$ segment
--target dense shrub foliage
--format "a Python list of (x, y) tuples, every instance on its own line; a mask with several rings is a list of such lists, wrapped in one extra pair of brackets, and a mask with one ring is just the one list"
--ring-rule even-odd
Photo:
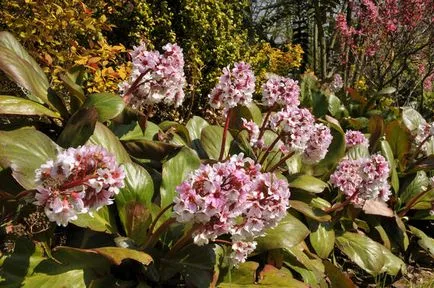
[[(251, 24), (251, 3), (219, 1), (155, 1), (87, 1), (9, 1), (1, 12), (1, 25), (13, 32), (0, 31), (0, 72), (20, 90), (0, 94), (0, 287), (211, 287), (353, 287), (410, 285), (405, 278), (426, 268), (432, 270), (434, 241), (431, 229), (434, 212), (434, 123), (410, 106), (398, 106), (408, 89), (430, 90), (430, 36), (418, 33), (433, 24), (426, 1), (352, 1), (339, 12), (337, 1), (314, 1), (313, 16), (336, 15), (336, 39), (344, 61), (327, 74), (327, 59), (319, 61), (322, 79), (306, 66), (312, 49), (284, 42), (276, 45), (257, 38)], [(326, 52), (324, 20), (318, 19), (313, 32), (321, 43), (320, 54)], [(412, 31), (416, 40), (402, 47), (401, 36)], [(417, 68), (419, 76), (404, 74)], [(401, 64), (404, 72), (392, 75)], [(415, 4), (411, 13), (404, 7)]]

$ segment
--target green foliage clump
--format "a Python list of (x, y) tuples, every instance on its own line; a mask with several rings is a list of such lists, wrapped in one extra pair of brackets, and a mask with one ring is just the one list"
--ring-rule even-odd
[(105, 15), (95, 16), (92, 10), (87, 7), (81, 0), (57, 0), (53, 1), (29, 0), (8, 1), (0, 0), (0, 26), (4, 30), (12, 31), (20, 40), (30, 53), (42, 66), (45, 72), (52, 76), (51, 81), (56, 85), (60, 83), (58, 74), (76, 65), (82, 65), (88, 68), (89, 78), (86, 89), (90, 92), (111, 91), (116, 91), (118, 82), (124, 79), (127, 75), (128, 68), (121, 56), (125, 49), (124, 45), (109, 45), (103, 35), (103, 31), (110, 31), (112, 27)]

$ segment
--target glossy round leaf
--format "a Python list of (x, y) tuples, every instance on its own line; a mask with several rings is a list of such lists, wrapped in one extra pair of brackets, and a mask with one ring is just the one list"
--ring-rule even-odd
[(18, 183), (26, 189), (35, 189), (35, 170), (49, 160), (55, 159), (58, 151), (60, 147), (52, 141), (49, 137), (33, 128), (28, 127), (10, 131), (0, 131), (0, 166), (4, 168), (9, 167), (12, 169), (12, 175)]

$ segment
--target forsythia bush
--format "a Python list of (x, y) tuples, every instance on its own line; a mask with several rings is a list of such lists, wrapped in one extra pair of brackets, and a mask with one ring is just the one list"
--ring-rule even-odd
[(267, 73), (273, 73), (279, 75), (287, 75), (301, 66), (303, 50), (300, 45), (287, 44), (281, 49), (273, 47), (267, 42), (264, 42), (256, 45), (249, 52), (249, 56), (247, 61), (253, 66), (257, 77), (258, 84), (262, 84), (267, 79)]
[(126, 51), (124, 45), (112, 45), (108, 44), (102, 33), (111, 30), (112, 25), (107, 22), (106, 16), (95, 17), (92, 10), (87, 7), (81, 0), (57, 0), (53, 1), (31, 0), (5, 1), (0, 0), (0, 24), (3, 28), (14, 32), (31, 54), (43, 67), (44, 71), (50, 74), (54, 85), (61, 84), (57, 74), (76, 65), (82, 65), (88, 68), (89, 77), (86, 88), (88, 92), (117, 91), (117, 83), (125, 79), (129, 67), (124, 64), (121, 54)]

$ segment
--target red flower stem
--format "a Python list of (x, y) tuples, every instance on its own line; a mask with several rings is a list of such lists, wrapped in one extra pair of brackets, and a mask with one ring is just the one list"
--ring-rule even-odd
[(187, 231), (187, 233), (176, 242), (172, 247), (169, 253), (168, 254), (169, 257), (172, 256), (182, 248), (188, 243), (191, 241), (192, 241), (192, 236), (193, 232), (199, 228), (200, 224), (195, 224), (191, 229)]
[(260, 140), (264, 134), (266, 129), (265, 130), (266, 126), (266, 125), (270, 116), (272, 112), (272, 108), (274, 107), (270, 107), (266, 114), (264, 119), (260, 128), (260, 133), (258, 137), (258, 140)]
[(130, 87), (125, 93), (123, 97), (124, 97), (125, 102), (128, 102), (131, 95), (137, 88), (141, 83), (140, 82), (143, 78), (151, 69), (147, 69), (146, 71), (140, 74), (138, 78), (134, 81)]
[[(267, 164), (267, 165), (264, 170), (264, 171), (268, 171), (267, 170), (277, 156), (277, 155), (281, 154), (278, 152), (277, 151), (269, 161)], [(282, 155), (283, 157), (283, 154)]]
[(227, 245), (232, 246), (232, 243), (228, 241), (220, 239), (217, 239), (211, 242), (215, 243), (219, 243)]
[(171, 203), (171, 204), (167, 206), (158, 213), (156, 217), (153, 221), (148, 230), (148, 235), (152, 234), (156, 224), (163, 214), (175, 205), (175, 203)]
[(149, 237), (145, 244), (141, 247), (140, 246), (140, 250), (145, 250), (149, 248), (151, 248), (157, 243), (158, 239), (162, 233), (166, 231), (170, 226), (172, 224), (177, 221), (174, 219), (176, 218), (171, 218), (167, 220), (163, 223), (163, 224), (159, 226), (157, 230)]
[(292, 152), (290, 153), (282, 158), (281, 158), (279, 162), (272, 167), (268, 172), (273, 172), (282, 164), (288, 159), (294, 155), (294, 152)]
[(73, 181), (66, 183), (60, 187), (61, 190), (66, 189), (72, 188), (83, 184), (87, 181), (91, 179), (94, 179), (98, 177), (97, 175), (91, 175), (84, 177), (84, 178)]
[(431, 191), (433, 191), (433, 189), (427, 189), (416, 196), (405, 206), (403, 210), (398, 213), (398, 216), (401, 217), (405, 216), (412, 207), (416, 205), (419, 200), (426, 194)]
[(359, 192), (357, 191), (356, 191), (348, 198), (345, 201), (324, 210), (323, 211), (327, 213), (329, 213), (337, 210), (342, 208), (347, 205), (357, 196)]
[(222, 161), (223, 159), (226, 143), (227, 133), (229, 128), (230, 120), (232, 109), (229, 109), (228, 113), (227, 114), (224, 129), (222, 139), (220, 154), (218, 160), (218, 161)]
[(279, 134), (272, 143), (267, 149), (259, 161), (259, 165), (260, 164), (262, 165), (265, 160), (268, 156), (268, 155), (274, 147), (277, 144), (281, 137), (281, 134)]

